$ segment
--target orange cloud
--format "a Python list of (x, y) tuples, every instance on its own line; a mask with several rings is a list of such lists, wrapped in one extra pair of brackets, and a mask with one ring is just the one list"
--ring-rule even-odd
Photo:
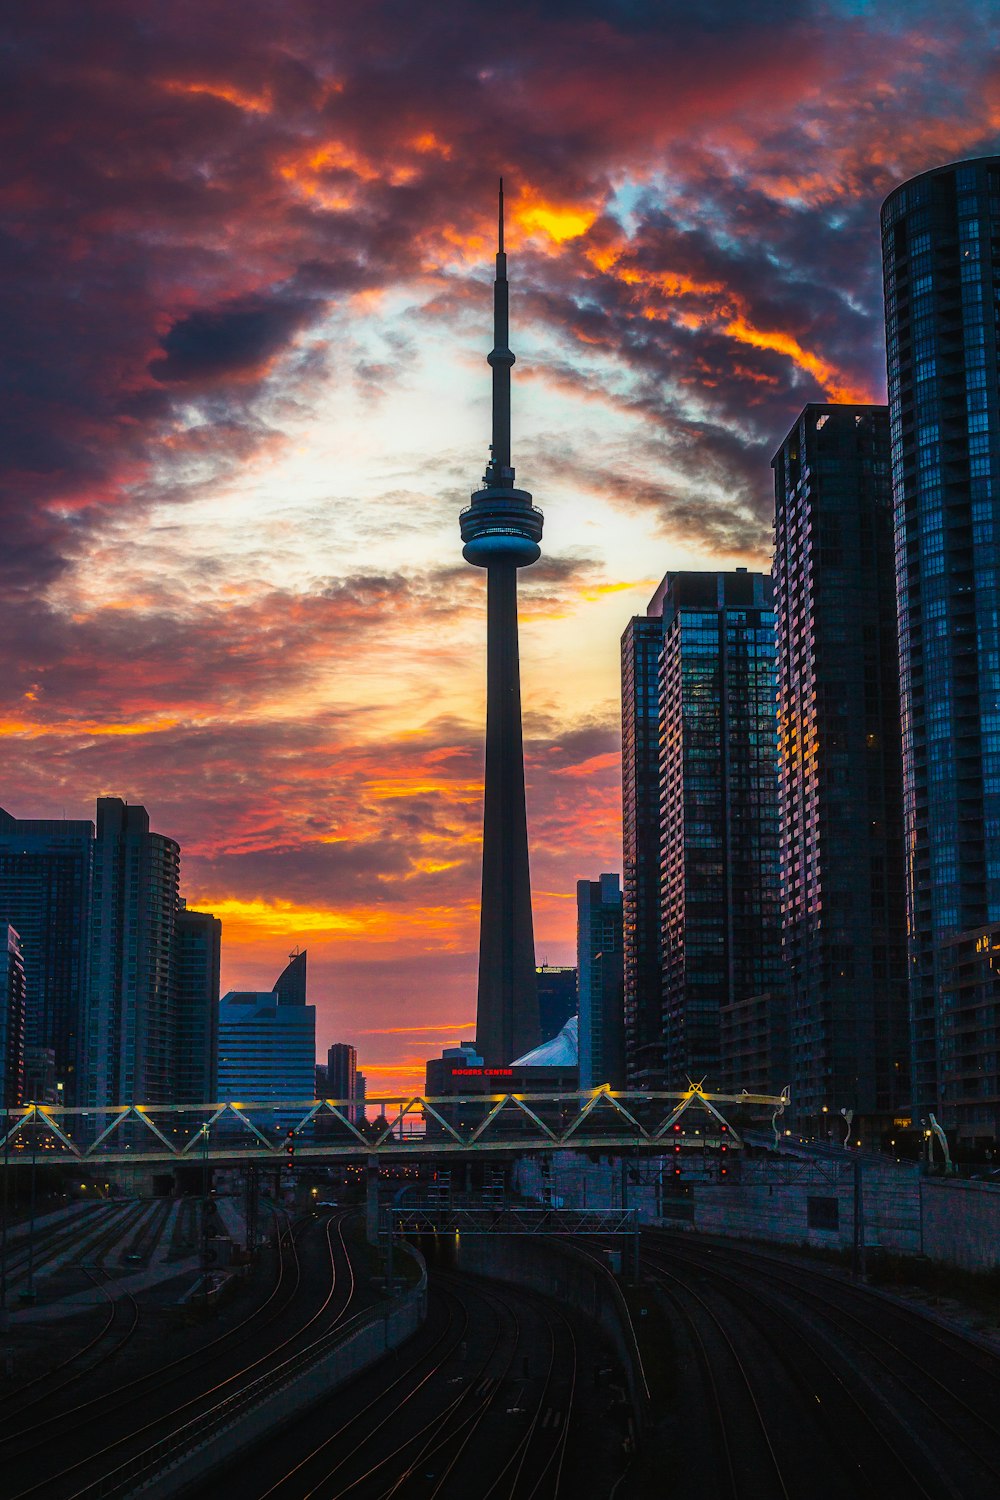
[(726, 324), (723, 331), (739, 341), (760, 349), (769, 350), (788, 356), (797, 365), (813, 376), (822, 387), (831, 401), (849, 403), (865, 403), (875, 399), (866, 387), (854, 386), (847, 382), (831, 363), (805, 349), (792, 335), (779, 331), (764, 331), (756, 328), (741, 315)]
[(47, 736), (85, 737), (132, 736), (156, 734), (175, 728), (180, 721), (176, 718), (166, 718), (148, 722), (111, 723), (82, 720), (67, 720), (44, 724), (33, 723), (17, 720), (0, 720), (0, 736), (6, 736), (32, 739)]
[(597, 218), (598, 210), (589, 206), (568, 202), (560, 202), (547, 198), (531, 186), (524, 186), (518, 191), (510, 210), (512, 222), (529, 236), (542, 235), (557, 245), (584, 235)]
[(273, 98), (270, 90), (265, 88), (258, 94), (251, 94), (228, 83), (188, 82), (176, 80), (165, 80), (161, 85), (167, 92), (192, 95), (202, 94), (217, 98), (247, 112), (257, 114), (269, 114), (273, 107)]

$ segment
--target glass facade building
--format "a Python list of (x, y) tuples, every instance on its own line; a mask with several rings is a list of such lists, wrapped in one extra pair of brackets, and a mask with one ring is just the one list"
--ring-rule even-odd
[(89, 933), (91, 917), (95, 826), (87, 820), (18, 819), (0, 808), (0, 920), (13, 924), (21, 939), (28, 996), (25, 1019), (25, 1045), (30, 1049), (52, 1050), (59, 1092), (68, 1105), (79, 1103), (77, 1084), (81, 1045), (80, 1029), (89, 979)]
[(804, 409), (774, 458), (776, 508), (773, 574), (777, 615), (782, 942), (788, 980), (792, 1111), (800, 1129), (821, 1131), (825, 1114), (849, 1107), (877, 1132), (910, 1100), (898, 660), (888, 413), (886, 407), (810, 404)]
[(909, 972), (915, 1108), (940, 1111), (940, 1121), (966, 1141), (1000, 1137), (1000, 1056), (996, 1041), (999, 994), (979, 981), (955, 985), (956, 956), (1000, 932), (1000, 399), (997, 286), (1000, 279), (1000, 156), (942, 167), (905, 183), (888, 197), (881, 211), (899, 627)]
[(173, 1102), (176, 1086), (176, 1027), (175, 924), (179, 903), (179, 845), (173, 840), (150, 831), (147, 809), (112, 797), (98, 798), (95, 853), (90, 978), (84, 1030), (85, 1056), (81, 1102), (92, 1108), (128, 1103), (165, 1104)]
[(661, 615), (633, 617), (623, 634), (621, 644), (623, 837), (624, 1009), (626, 1072), (629, 1089), (663, 1088), (662, 979), (660, 945), (659, 748), (658, 674), (663, 628)]
[(606, 1083), (619, 1089), (625, 1082), (623, 1011), (622, 894), (618, 875), (605, 873), (596, 881), (580, 880), (577, 884), (577, 932), (579, 1027), (579, 1088), (588, 1090)]
[(25, 1026), (26, 992), (25, 973), (19, 935), (10, 923), (0, 922), (0, 1065), (3, 1071), (0, 1081), (0, 1104), (5, 1110), (18, 1106), (25, 1098)]
[(174, 1099), (178, 1103), (203, 1103), (217, 1099), (218, 1010), (220, 993), (221, 921), (211, 914), (188, 909), (182, 901), (175, 920), (175, 977), (176, 1055)]
[(650, 604), (648, 615), (662, 619), (662, 645), (659, 661), (659, 803), (662, 1036), (665, 1087), (684, 1087), (689, 1078), (716, 1086), (722, 1075), (720, 1009), (748, 997), (780, 990), (775, 674), (775, 625), (770, 577), (741, 570), (730, 573), (668, 573)]
[(558, 1035), (571, 1016), (578, 1012), (577, 971), (575, 967), (543, 964), (536, 967), (536, 972), (541, 1038), (542, 1044), (552, 1040)]
[[(221, 1100), (239, 1102), (312, 1101), (316, 1083), (316, 1040), (315, 1007), (306, 1003), (306, 952), (295, 954), (271, 992), (229, 992), (220, 1000), (218, 1035), (218, 1089)], [(296, 1124), (303, 1114), (301, 1108), (275, 1116), (275, 1125), (279, 1130)]]

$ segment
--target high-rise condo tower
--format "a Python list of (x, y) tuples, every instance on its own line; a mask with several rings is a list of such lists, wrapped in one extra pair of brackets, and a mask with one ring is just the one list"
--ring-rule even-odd
[(1000, 269), (1000, 155), (933, 169), (895, 189), (881, 207), (899, 641), (914, 1125), (933, 1110), (961, 1143), (993, 1150), (1000, 1137), (1000, 587), (1000, 328), (996, 298)]
[(514, 487), (510, 431), (510, 371), (515, 359), (508, 340), (508, 284), (504, 246), (503, 187), (501, 179), (494, 298), (494, 346), (487, 359), (492, 371), (492, 443), (483, 483), (459, 517), (466, 561), (487, 569), (487, 713), (481, 919), (476, 1045), (488, 1066), (505, 1066), (540, 1042), (528, 857), (521, 717), (517, 617), (517, 570), (539, 559), (543, 517), (528, 492)]

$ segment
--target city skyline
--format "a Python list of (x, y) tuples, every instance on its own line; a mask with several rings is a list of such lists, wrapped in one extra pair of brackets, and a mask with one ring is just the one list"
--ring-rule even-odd
[[(53, 9), (22, 21), (37, 62), (8, 100), (23, 115), (2, 297), (16, 297), (8, 356), (19, 397), (5, 409), (10, 470), (3, 498), (4, 775), (0, 801), (17, 818), (87, 817), (98, 793), (146, 805), (153, 829), (181, 844), (185, 893), (223, 921), (223, 988), (249, 988), (296, 942), (309, 947), (321, 1037), (351, 1036), (376, 1094), (423, 1076), (423, 1058), (470, 1031), (475, 1001), (485, 626), (478, 579), (454, 557), (454, 519), (480, 458), (489, 400), (478, 362), (488, 333), (494, 178), (506, 172), (518, 335), (517, 457), (546, 510), (546, 556), (523, 581), (521, 645), (537, 961), (573, 962), (575, 880), (589, 869), (620, 869), (617, 675), (619, 633), (667, 569), (769, 566), (770, 456), (807, 400), (885, 400), (878, 204), (899, 183), (927, 169), (996, 150), (1000, 97), (989, 73), (988, 10), (960, 5), (945, 20), (920, 7), (760, 8), (744, 20), (666, 6), (560, 16), (527, 7), (513, 37), (471, 5), (454, 13), (446, 49), (386, 5), (342, 21), (303, 1), (219, 29), (178, 12), (142, 37), (127, 5), (75, 22)], [(486, 108), (512, 78), (524, 88), (499, 131)], [(406, 105), (396, 110), (397, 71), (405, 63)]]

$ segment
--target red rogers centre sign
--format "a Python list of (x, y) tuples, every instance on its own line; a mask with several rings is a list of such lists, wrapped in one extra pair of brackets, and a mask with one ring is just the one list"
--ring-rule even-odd
[(451, 1077), (513, 1077), (513, 1068), (497, 1068), (471, 1067), (469, 1068), (452, 1068)]

